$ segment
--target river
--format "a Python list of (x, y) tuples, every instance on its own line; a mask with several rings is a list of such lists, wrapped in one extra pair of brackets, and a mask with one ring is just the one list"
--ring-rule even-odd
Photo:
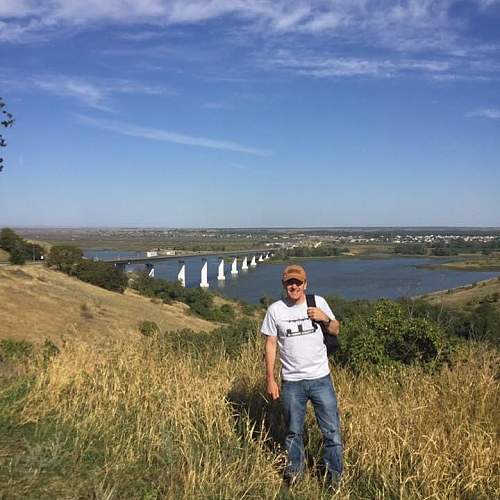
[[(305, 267), (308, 277), (308, 292), (323, 295), (339, 295), (348, 299), (367, 299), (408, 297), (465, 285), (478, 281), (500, 276), (499, 272), (483, 271), (434, 270), (415, 266), (430, 263), (436, 264), (436, 259), (401, 257), (367, 259), (328, 259), (296, 261)], [(208, 257), (208, 279), (211, 290), (216, 290), (230, 297), (256, 304), (263, 295), (278, 299), (281, 292), (281, 274), (284, 264), (263, 263), (246, 271), (240, 271), (236, 278), (230, 275), (230, 259), (225, 260), (226, 281), (217, 281), (218, 257)], [(183, 260), (186, 264), (186, 281), (188, 287), (199, 286), (202, 257), (190, 257)], [(155, 277), (171, 280), (176, 280), (179, 265), (176, 259), (155, 262)], [(144, 256), (143, 252), (88, 251), (84, 255), (89, 258), (110, 258)], [(127, 269), (144, 269), (143, 265), (134, 265)]]

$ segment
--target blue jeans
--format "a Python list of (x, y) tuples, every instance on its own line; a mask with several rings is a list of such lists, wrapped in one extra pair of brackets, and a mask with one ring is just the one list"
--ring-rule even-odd
[(323, 458), (329, 478), (339, 478), (343, 472), (342, 445), (336, 396), (330, 375), (318, 379), (282, 382), (282, 393), (281, 398), (287, 429), (287, 433), (285, 441), (285, 446), (288, 456), (288, 461), (285, 476), (292, 477), (302, 474), (304, 470), (304, 449), (303, 436), (307, 402), (311, 400), (314, 408), (316, 419), (323, 435), (324, 441)]

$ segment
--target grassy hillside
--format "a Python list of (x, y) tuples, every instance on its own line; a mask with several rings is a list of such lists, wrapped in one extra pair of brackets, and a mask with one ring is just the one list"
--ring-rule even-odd
[(500, 271), (500, 254), (496, 253), (490, 256), (482, 256), (480, 257), (474, 256), (465, 260), (463, 260), (442, 264), (441, 267), (447, 269), (466, 270), (475, 271)]
[(98, 351), (86, 343), (62, 351), (59, 355), (34, 367), (31, 373), (11, 383), (0, 392), (0, 496), (7, 498), (203, 499), (264, 499), (453, 498), (488, 499), (500, 496), (498, 424), (499, 392), (498, 379), (499, 353), (472, 344), (460, 353), (452, 366), (433, 371), (419, 367), (355, 374), (347, 368), (333, 367), (333, 375), (339, 398), (345, 446), (345, 476), (337, 493), (324, 488), (316, 464), (320, 456), (320, 437), (311, 411), (308, 415), (309, 470), (304, 480), (290, 491), (284, 489), (281, 478), (284, 456), (279, 446), (284, 432), (278, 403), (268, 403), (264, 397), (262, 343), (256, 332), (236, 350), (228, 350), (216, 331), (209, 345), (172, 333), (154, 338), (129, 338)]
[(2, 249), (0, 249), (0, 263), (8, 262), (9, 260), (9, 253)]
[(496, 252), (488, 256), (473, 254), (464, 255), (449, 262), (433, 264), (424, 264), (420, 267), (435, 269), (444, 269), (466, 271), (500, 271), (500, 254)]
[(0, 266), (0, 339), (23, 340), (39, 344), (46, 338), (59, 345), (63, 339), (68, 340), (75, 339), (91, 342), (99, 342), (115, 338), (123, 339), (138, 335), (137, 327), (141, 320), (154, 320), (162, 330), (174, 330), (184, 328), (190, 328), (196, 331), (213, 329), (214, 324), (187, 313), (187, 305), (178, 303), (171, 305), (154, 303), (149, 299), (128, 291), (123, 295), (96, 287), (39, 265), (40, 266)]
[[(289, 490), (282, 483), (284, 426), (279, 404), (265, 398), (263, 347), (256, 321), (240, 321), (215, 330), (212, 324), (187, 314), (187, 306), (158, 304), (129, 292), (123, 295), (103, 290), (40, 266), (0, 267), (0, 340), (7, 338), (40, 342), (47, 337), (60, 345), (60, 351), (44, 348), (34, 355), (19, 342), (0, 352), (0, 498), (127, 499), (295, 499), (450, 498), (485, 499), (500, 498), (499, 462), (500, 354), (491, 344), (460, 341), (445, 363), (379, 365), (354, 371), (349, 365), (331, 365), (339, 400), (345, 448), (345, 475), (337, 491), (325, 487), (318, 464), (322, 440), (310, 408), (308, 414), (307, 455), (308, 468), (304, 480)], [(391, 302), (385, 309), (373, 308), (373, 322), (394, 334), (402, 307)], [(163, 332), (147, 338), (135, 331), (139, 320), (156, 320)], [(345, 339), (362, 323), (345, 320), (342, 327)], [(23, 368), (2, 375), (1, 365), (6, 360)], [(407, 320), (409, 326), (432, 324)], [(61, 338), (85, 341), (61, 343)], [(171, 331), (187, 327), (197, 331)], [(379, 313), (394, 310), (394, 316)]]
[(495, 307), (500, 310), (500, 279), (495, 279), (484, 281), (463, 287), (428, 294), (423, 297), (427, 302), (437, 305), (443, 305), (454, 309), (466, 307), (472, 307), (482, 303), (490, 303)]

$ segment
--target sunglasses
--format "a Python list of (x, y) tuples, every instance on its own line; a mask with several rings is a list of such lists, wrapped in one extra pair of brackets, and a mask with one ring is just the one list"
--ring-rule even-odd
[(297, 279), (290, 279), (286, 281), (285, 280), (284, 285), (287, 286), (295, 285), (297, 286), (301, 286), (305, 283)]

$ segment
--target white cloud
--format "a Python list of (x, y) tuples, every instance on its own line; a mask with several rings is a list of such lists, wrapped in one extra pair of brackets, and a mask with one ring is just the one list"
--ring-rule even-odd
[(466, 117), (479, 117), (493, 119), (500, 119), (500, 109), (492, 108), (480, 108), (480, 109), (466, 113)]
[(107, 93), (102, 89), (97, 86), (81, 80), (70, 78), (38, 78), (33, 81), (35, 87), (56, 95), (73, 97), (82, 101), (89, 106), (97, 109), (110, 110), (103, 103)]
[(111, 110), (107, 103), (112, 94), (121, 93), (131, 93), (151, 95), (170, 93), (159, 87), (156, 87), (135, 82), (128, 80), (108, 80), (86, 79), (59, 75), (54, 76), (40, 76), (32, 78), (31, 82), (34, 87), (55, 95), (75, 98), (92, 108), (109, 111)]
[(285, 69), (294, 73), (319, 77), (349, 77), (364, 76), (384, 78), (423, 72), (430, 74), (442, 75), (451, 69), (450, 63), (445, 61), (406, 59), (401, 58), (392, 60), (386, 59), (349, 57), (331, 56), (319, 56), (308, 53), (297, 54), (282, 50), (275, 55), (270, 55), (261, 59), (261, 64), (268, 67)]
[[(279, 32), (291, 32), (295, 31), (316, 33), (341, 30), (350, 31), (353, 38), (362, 32), (374, 34), (386, 32), (388, 28), (409, 33), (413, 31), (429, 35), (438, 27), (454, 27), (448, 13), (450, 6), (458, 2), (451, 0), (340, 0), (326, 2), (322, 0), (106, 0), (53, 0), (49, 2), (30, 0), (3, 0), (0, 4), (0, 17), (13, 18), (12, 24), (22, 23), (31, 18), (62, 24), (77, 24), (97, 22), (144, 23), (156, 25), (195, 23), (231, 15)], [(498, 0), (475, 0), (477, 7), (485, 10), (498, 3)]]
[[(416, 60), (413, 71), (432, 75), (442, 70), (430, 68), (441, 58), (452, 61), (455, 71), (448, 78), (471, 73), (466, 70), (470, 60), (494, 62), (500, 53), (500, 43), (491, 43), (487, 49), (476, 37), (466, 35), (470, 17), (453, 8), (460, 4), (459, 0), (221, 0), (55, 0), (46, 2), (38, 0), (1, 0), (0, 5), (0, 40), (14, 42), (29, 41), (63, 31), (73, 31), (97, 24), (118, 24), (124, 28), (138, 25), (144, 31), (120, 35), (131, 42), (154, 39), (173, 25), (191, 25), (230, 16), (234, 28), (230, 34), (218, 25), (221, 37), (227, 36), (227, 43), (240, 43), (243, 37), (257, 37), (266, 52), (285, 48), (291, 44), (302, 47), (312, 44), (316, 53), (327, 57), (334, 47), (341, 54), (349, 53), (349, 57), (336, 61), (326, 69), (318, 68), (310, 74), (318, 76), (349, 76), (355, 74), (391, 76), (400, 72), (401, 64), (398, 58), (405, 55), (407, 59), (423, 59), (418, 65)], [(468, 7), (483, 15), (495, 14), (500, 0), (471, 0)], [(374, 48), (378, 54), (374, 61), (371, 57)], [(463, 68), (459, 66), (458, 59), (462, 59)], [(481, 75), (474, 73), (470, 77), (476, 78)], [(253, 38), (251, 46), (257, 46)]]
[(256, 156), (271, 156), (270, 152), (228, 141), (211, 139), (202, 137), (192, 136), (172, 131), (147, 127), (128, 123), (108, 120), (103, 120), (81, 115), (77, 115), (78, 120), (83, 124), (124, 135), (166, 142), (193, 146), (226, 151), (230, 151), (248, 154)]

